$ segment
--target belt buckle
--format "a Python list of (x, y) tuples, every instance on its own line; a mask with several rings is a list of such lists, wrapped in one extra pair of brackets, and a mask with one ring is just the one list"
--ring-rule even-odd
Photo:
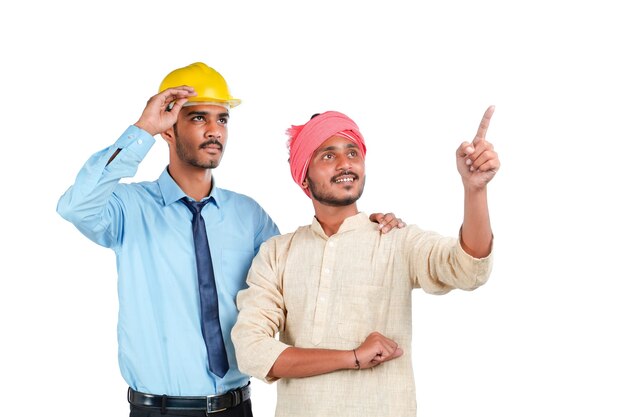
[(211, 409), (213, 408), (211, 402), (212, 398), (218, 397), (224, 395), (222, 394), (217, 394), (213, 395), (210, 395), (206, 396), (206, 414), (207, 416), (211, 414), (221, 412), (227, 410), (227, 408), (223, 408), (215, 410)]

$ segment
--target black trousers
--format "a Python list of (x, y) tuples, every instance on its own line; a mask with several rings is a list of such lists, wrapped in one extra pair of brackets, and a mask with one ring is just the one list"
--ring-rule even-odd
[[(207, 415), (205, 411), (201, 410), (184, 410), (178, 409), (174, 410), (170, 409), (166, 409), (164, 414), (159, 408), (135, 406), (130, 403), (130, 417), (206, 417)], [(209, 416), (222, 417), (252, 417), (251, 401), (247, 400), (239, 405), (225, 410), (221, 412), (214, 413), (210, 413)]]

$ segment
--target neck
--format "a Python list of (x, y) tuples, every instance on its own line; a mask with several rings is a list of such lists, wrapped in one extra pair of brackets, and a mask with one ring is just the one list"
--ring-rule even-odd
[(170, 162), (168, 169), (170, 175), (181, 189), (189, 196), (198, 202), (210, 194), (212, 187), (212, 173), (210, 169), (199, 168), (187, 165), (182, 165)]
[(315, 216), (322, 227), (325, 233), (329, 237), (337, 233), (346, 218), (356, 215), (358, 211), (356, 203), (346, 206), (337, 207), (324, 205), (313, 199), (313, 203), (315, 211)]

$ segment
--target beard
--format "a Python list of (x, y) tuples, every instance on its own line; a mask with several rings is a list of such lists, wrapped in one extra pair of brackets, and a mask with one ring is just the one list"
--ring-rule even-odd
[[(341, 207), (350, 205), (356, 202), (361, 196), (364, 190), (365, 180), (364, 176), (361, 182), (360, 187), (356, 195), (341, 197), (336, 197), (329, 191), (323, 190), (315, 184), (307, 174), (307, 181), (309, 185), (309, 190), (313, 198), (322, 204), (334, 207)], [(360, 179), (353, 172), (352, 175), (355, 175), (355, 179)], [(331, 181), (332, 182), (336, 181), (334, 177)]]
[[(174, 128), (176, 135), (176, 143), (175, 147), (177, 155), (181, 161), (183, 161), (192, 166), (204, 169), (212, 169), (218, 167), (223, 153), (223, 145), (215, 139), (211, 139), (204, 142), (200, 145), (198, 149), (193, 149), (186, 141), (182, 140)], [(207, 161), (201, 159), (198, 155), (198, 151), (210, 145), (215, 145), (219, 148), (220, 154)]]

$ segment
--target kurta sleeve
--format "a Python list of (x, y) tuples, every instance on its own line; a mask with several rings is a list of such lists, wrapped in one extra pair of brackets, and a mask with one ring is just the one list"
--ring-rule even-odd
[(271, 239), (261, 245), (259, 252), (253, 261), (247, 277), (248, 288), (239, 292), (237, 298), (237, 304), (239, 311), (238, 319), (231, 334), (235, 348), (238, 365), (241, 371), (266, 382), (272, 382), (276, 379), (267, 376), (274, 363), (283, 351), (290, 346), (278, 341), (275, 337), (278, 332), (284, 329), (286, 313), (282, 291), (281, 274), (276, 255), (276, 239)]
[(433, 232), (424, 231), (415, 226), (409, 226), (404, 246), (410, 266), (410, 272), (414, 287), (421, 288), (427, 293), (438, 294), (444, 294), (453, 289), (473, 290), (486, 283), (492, 268), (492, 253), (484, 258), (475, 258), (465, 252), (461, 247), (459, 238), (445, 237)]

